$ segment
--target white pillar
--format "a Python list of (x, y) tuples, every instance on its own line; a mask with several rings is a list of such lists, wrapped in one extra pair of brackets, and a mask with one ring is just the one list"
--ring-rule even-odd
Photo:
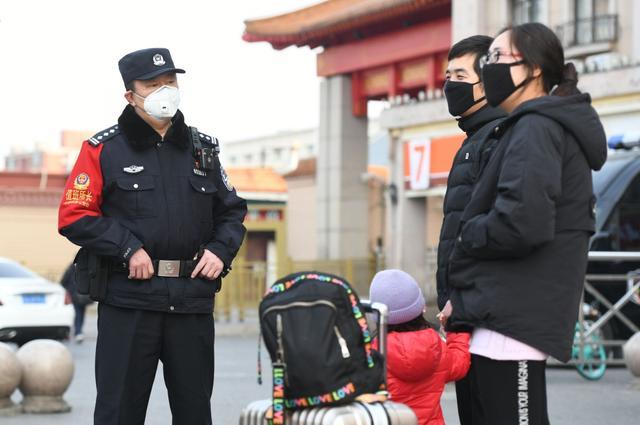
[[(510, 23), (510, 8), (508, 0), (486, 0), (482, 1), (472, 0), (452, 0), (452, 42), (455, 43), (465, 38), (475, 35), (487, 35), (494, 37), (496, 33)], [(542, 13), (545, 14), (546, 6), (544, 4)]]
[(465, 38), (475, 35), (481, 34), (483, 30), (481, 23), (482, 23), (482, 10), (486, 7), (483, 3), (476, 0), (453, 0), (452, 5), (452, 42), (455, 43)]
[(425, 280), (426, 274), (425, 242), (426, 236), (426, 203), (424, 197), (414, 198), (408, 198), (404, 185), (404, 172), (403, 165), (404, 150), (403, 139), (392, 138), (393, 159), (391, 163), (391, 180), (397, 189), (397, 201), (395, 205), (388, 199), (390, 205), (388, 219), (390, 242), (388, 246), (387, 261), (387, 268), (398, 268), (409, 273), (421, 282)]
[(360, 178), (367, 170), (368, 157), (367, 128), (367, 117), (357, 118), (352, 114), (351, 77), (339, 75), (326, 78), (321, 81), (320, 107), (319, 149), (316, 174), (317, 188), (317, 221), (318, 259), (365, 258), (370, 254), (368, 244), (368, 185)]

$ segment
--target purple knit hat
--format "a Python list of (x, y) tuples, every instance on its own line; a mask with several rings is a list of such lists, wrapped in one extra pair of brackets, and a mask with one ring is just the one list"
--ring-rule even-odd
[(422, 314), (425, 306), (424, 298), (421, 290), (415, 279), (407, 273), (400, 270), (390, 269), (378, 272), (373, 278), (370, 289), (370, 301), (383, 303), (388, 307), (389, 311), (388, 323), (392, 325), (408, 322)]

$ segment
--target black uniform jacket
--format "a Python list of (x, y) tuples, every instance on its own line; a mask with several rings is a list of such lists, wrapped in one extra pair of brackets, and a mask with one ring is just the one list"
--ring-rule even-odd
[(444, 216), (439, 241), (437, 262), (438, 266), (436, 275), (437, 283), (438, 306), (441, 311), (448, 299), (447, 276), (448, 261), (453, 248), (455, 239), (459, 230), (460, 217), (470, 198), (477, 175), (480, 169), (481, 159), (486, 162), (490, 149), (484, 142), (495, 127), (506, 115), (501, 109), (491, 107), (487, 105), (469, 116), (460, 119), (457, 124), (467, 135), (455, 157), (447, 182), (447, 191), (444, 199), (443, 210)]
[(591, 106), (588, 94), (567, 97), (547, 96), (524, 102), (496, 130), (498, 141), (491, 158), (478, 178), (471, 198), (461, 218), (461, 230), (450, 259), (448, 280), (453, 311), (448, 323), (450, 328), (481, 327), (496, 331), (529, 345), (562, 361), (570, 360), (575, 325), (586, 269), (589, 237), (594, 231), (595, 205), (591, 172), (601, 168), (607, 157), (606, 137), (597, 113)]
[[(201, 247), (210, 250), (220, 258), (228, 270), (242, 242), (246, 230), (242, 223), (247, 212), (246, 201), (235, 193), (216, 155), (214, 170), (204, 171), (196, 166), (189, 128), (185, 125), (182, 113), (178, 110), (164, 139), (139, 117), (131, 106), (127, 106), (118, 120), (118, 124), (96, 135), (83, 143), (79, 156), (66, 185), (59, 211), (59, 232), (72, 242), (99, 255), (111, 257), (115, 264), (127, 264), (132, 254), (142, 246), (153, 260), (191, 260)], [(153, 277), (145, 281), (128, 279), (126, 270), (115, 267), (109, 278), (105, 302), (115, 306), (181, 313), (208, 313), (212, 312), (216, 283), (203, 279)], [(199, 133), (203, 146), (218, 147), (216, 138)]]

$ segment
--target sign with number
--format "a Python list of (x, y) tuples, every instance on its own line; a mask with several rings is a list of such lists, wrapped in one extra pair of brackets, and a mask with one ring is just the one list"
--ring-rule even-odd
[(430, 139), (417, 139), (408, 141), (405, 145), (405, 175), (407, 178), (409, 190), (421, 190), (428, 189), (430, 185), (430, 178), (431, 146)]

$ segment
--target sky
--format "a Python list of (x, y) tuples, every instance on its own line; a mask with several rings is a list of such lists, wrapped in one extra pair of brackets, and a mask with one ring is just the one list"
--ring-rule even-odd
[(128, 52), (147, 47), (166, 47), (170, 49), (175, 65), (188, 71), (179, 77), (181, 104), (187, 123), (224, 141), (275, 133), (279, 131), (317, 126), (319, 105), (319, 80), (315, 71), (317, 49), (291, 48), (276, 52), (268, 43), (246, 43), (241, 38), (244, 28), (243, 20), (270, 16), (314, 4), (317, 0), (242, 0), (234, 1), (172, 0), (141, 1), (123, 0), (1, 0), (0, 5), (0, 79), (3, 83), (0, 99), (0, 157), (6, 155), (12, 146), (27, 150), (35, 145), (59, 146), (61, 130), (84, 130), (97, 132), (114, 124), (126, 103), (123, 97), (124, 89), (117, 65), (118, 60)]

